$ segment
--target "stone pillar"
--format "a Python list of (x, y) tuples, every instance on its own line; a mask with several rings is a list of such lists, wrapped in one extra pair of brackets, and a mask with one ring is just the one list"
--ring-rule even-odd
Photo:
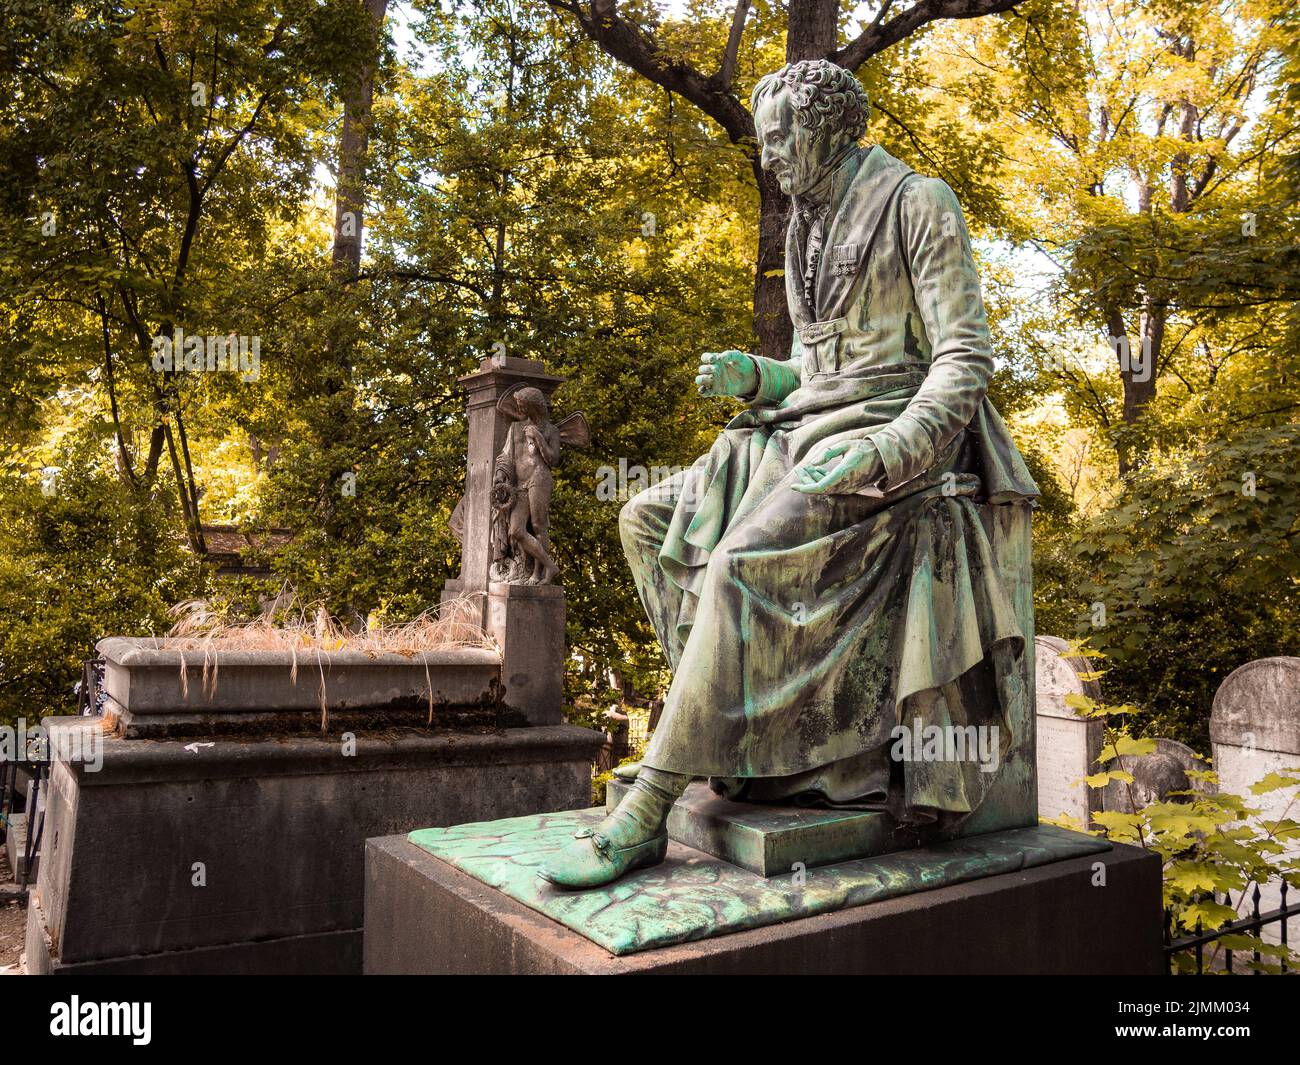
[(507, 703), (524, 713), (532, 725), (559, 724), (563, 718), (563, 677), (565, 657), (565, 601), (562, 587), (513, 585), (490, 581), (492, 513), (490, 499), (494, 462), (504, 443), (510, 420), (496, 408), (503, 394), (517, 384), (533, 385), (549, 397), (565, 379), (546, 373), (540, 361), (506, 356), (483, 359), (478, 370), (457, 380), (468, 395), (468, 448), (466, 482), (461, 511), (463, 526), (460, 577), (447, 582), (442, 597), (473, 596), (481, 599), (480, 623), (495, 636), (502, 650), (502, 679)]
[[(460, 577), (446, 582), (444, 598), (456, 595), (487, 595), (491, 560), (491, 507), (490, 498), (494, 461), (504, 443), (510, 420), (496, 409), (503, 394), (517, 383), (539, 388), (548, 398), (564, 379), (547, 373), (540, 361), (507, 356), (483, 359), (476, 372), (458, 378), (458, 382), (468, 395), (468, 447), (466, 481), (462, 504), (463, 531)], [(481, 621), (487, 623), (487, 605), (484, 601)]]
[[(1214, 698), (1210, 726), (1214, 764), (1221, 791), (1246, 797), (1251, 805), (1261, 810), (1260, 819), (1297, 818), (1300, 807), (1300, 787), (1289, 787), (1254, 796), (1248, 789), (1268, 774), (1300, 765), (1300, 657), (1274, 657), (1251, 661), (1232, 672), (1220, 686)], [(1277, 909), (1280, 899), (1279, 886), (1275, 881), (1261, 888), (1261, 912)], [(1290, 943), (1300, 942), (1300, 916), (1288, 921)], [(1275, 860), (1300, 857), (1300, 844), (1292, 841)], [(1262, 938), (1278, 943), (1279, 924), (1273, 924), (1262, 930)], [(1300, 900), (1300, 891), (1291, 891), (1288, 902)], [(1250, 913), (1249, 903), (1240, 909), (1244, 917)]]

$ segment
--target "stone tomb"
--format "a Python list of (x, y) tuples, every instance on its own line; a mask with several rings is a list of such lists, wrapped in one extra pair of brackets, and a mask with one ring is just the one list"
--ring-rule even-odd
[[(361, 966), (364, 843), (368, 837), (424, 826), (569, 808), (589, 795), (591, 761), (601, 736), (569, 725), (470, 732), (358, 734), (352, 754), (344, 756), (338, 736), (220, 737), (204, 741), (105, 738), (100, 770), (72, 761), (52, 762), (38, 879), (28, 907), (26, 946), (29, 972), (76, 974), (357, 974)], [(45, 719), (46, 728), (101, 728), (99, 718)]]
[[(502, 585), (490, 581), (490, 504), (492, 458), (508, 423), (497, 404), (509, 388), (527, 384), (548, 392), (560, 382), (529, 360), (489, 360), (461, 381), (468, 394), (470, 451), (460, 527), (464, 548), (460, 575), (443, 597), (467, 604), (500, 649), (458, 648), (410, 656), (349, 651), (310, 653), (296, 663), (290, 653), (211, 649), (213, 662), (136, 640), (107, 640), (99, 646), (108, 663), (106, 713), (102, 719), (67, 719), (53, 728), (110, 728), (100, 768), (69, 759), (53, 762), (38, 884), (28, 911), (28, 967), (36, 973), (357, 973), (360, 967), (365, 839), (424, 826), (488, 820), (573, 808), (590, 800), (590, 766), (604, 736), (563, 723), (564, 601), (561, 588)], [(328, 707), (331, 736), (321, 733), (322, 702)]]

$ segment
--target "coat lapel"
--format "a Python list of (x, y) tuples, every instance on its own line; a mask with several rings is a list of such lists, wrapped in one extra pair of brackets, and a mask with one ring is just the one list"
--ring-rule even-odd
[(786, 247), (784, 275), (788, 309), (796, 329), (814, 320), (812, 308), (806, 302), (803, 292), (803, 276), (804, 242), (797, 211), (792, 206), (786, 236)]
[(834, 319), (847, 313), (847, 304), (898, 184), (913, 171), (877, 145), (867, 152), (832, 208), (815, 290), (815, 310), (818, 322)]

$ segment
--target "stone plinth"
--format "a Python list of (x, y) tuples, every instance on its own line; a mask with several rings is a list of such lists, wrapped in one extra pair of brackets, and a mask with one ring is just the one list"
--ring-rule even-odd
[[(424, 848), (400, 835), (367, 841), (365, 963), (366, 973), (691, 974), (964, 974), (1031, 973), (1157, 974), (1162, 971), (1159, 857), (1053, 828), (1011, 830), (875, 859), (808, 870), (805, 878), (763, 878), (674, 842), (663, 865), (633, 873), (608, 889), (563, 893), (534, 877), (544, 855), (600, 816), (600, 811), (576, 811), (543, 819), (516, 819), (491, 826), (459, 826), (443, 839), (443, 858), (424, 849), (438, 844), (431, 833), (416, 833)], [(1098, 866), (1104, 864), (1106, 887), (1096, 887)]]
[(554, 725), (563, 721), (563, 686), (565, 655), (565, 601), (563, 589), (557, 586), (514, 585), (495, 582), (488, 585), (486, 626), (501, 648), (503, 698), (506, 705), (522, 713), (530, 725)]
[(410, 834), (411, 843), (617, 954), (633, 953), (826, 913), (945, 885), (1028, 868), (1074, 856), (1103, 854), (1113, 849), (1105, 840), (1048, 826), (1009, 830), (766, 878), (681, 844), (677, 859), (630, 874), (607, 888), (566, 892), (538, 878), (537, 870), (551, 854), (569, 844), (578, 831), (596, 826), (604, 814), (597, 808), (422, 830)]
[(358, 973), (360, 968), (365, 839), (431, 824), (450, 824), (573, 807), (589, 800), (590, 764), (603, 736), (571, 725), (469, 732), (425, 733), (405, 730), (355, 735), (354, 742), (311, 736), (194, 742), (105, 738), (101, 769), (59, 760), (51, 766), (39, 876), (32, 902), (27, 942), (28, 966), (34, 972), (139, 973)]
[[(691, 783), (670, 813), (667, 828), (670, 839), (762, 877), (789, 875), (798, 866), (811, 868), (915, 846), (918, 841), (914, 833), (896, 829), (892, 819), (881, 812), (825, 809), (732, 802), (714, 795), (704, 782)], [(607, 810), (612, 811), (630, 786), (616, 779), (607, 785)]]

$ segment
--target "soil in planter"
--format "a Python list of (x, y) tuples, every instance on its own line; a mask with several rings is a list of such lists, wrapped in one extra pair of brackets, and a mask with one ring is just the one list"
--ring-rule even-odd
[[(428, 697), (413, 694), (372, 706), (331, 709), (323, 729), (320, 711), (275, 711), (203, 715), (203, 722), (158, 720), (169, 715), (136, 715), (131, 722), (132, 731), (142, 739), (181, 739), (217, 736), (223, 737), (322, 734), (330, 735), (346, 732), (371, 732), (398, 729), (427, 733), (461, 732), (486, 733), (528, 726), (526, 715), (502, 701), (499, 688), (493, 687), (493, 697), (485, 697), (479, 704), (459, 705), (434, 702), (431, 717)], [(113, 734), (124, 737), (120, 722)]]

